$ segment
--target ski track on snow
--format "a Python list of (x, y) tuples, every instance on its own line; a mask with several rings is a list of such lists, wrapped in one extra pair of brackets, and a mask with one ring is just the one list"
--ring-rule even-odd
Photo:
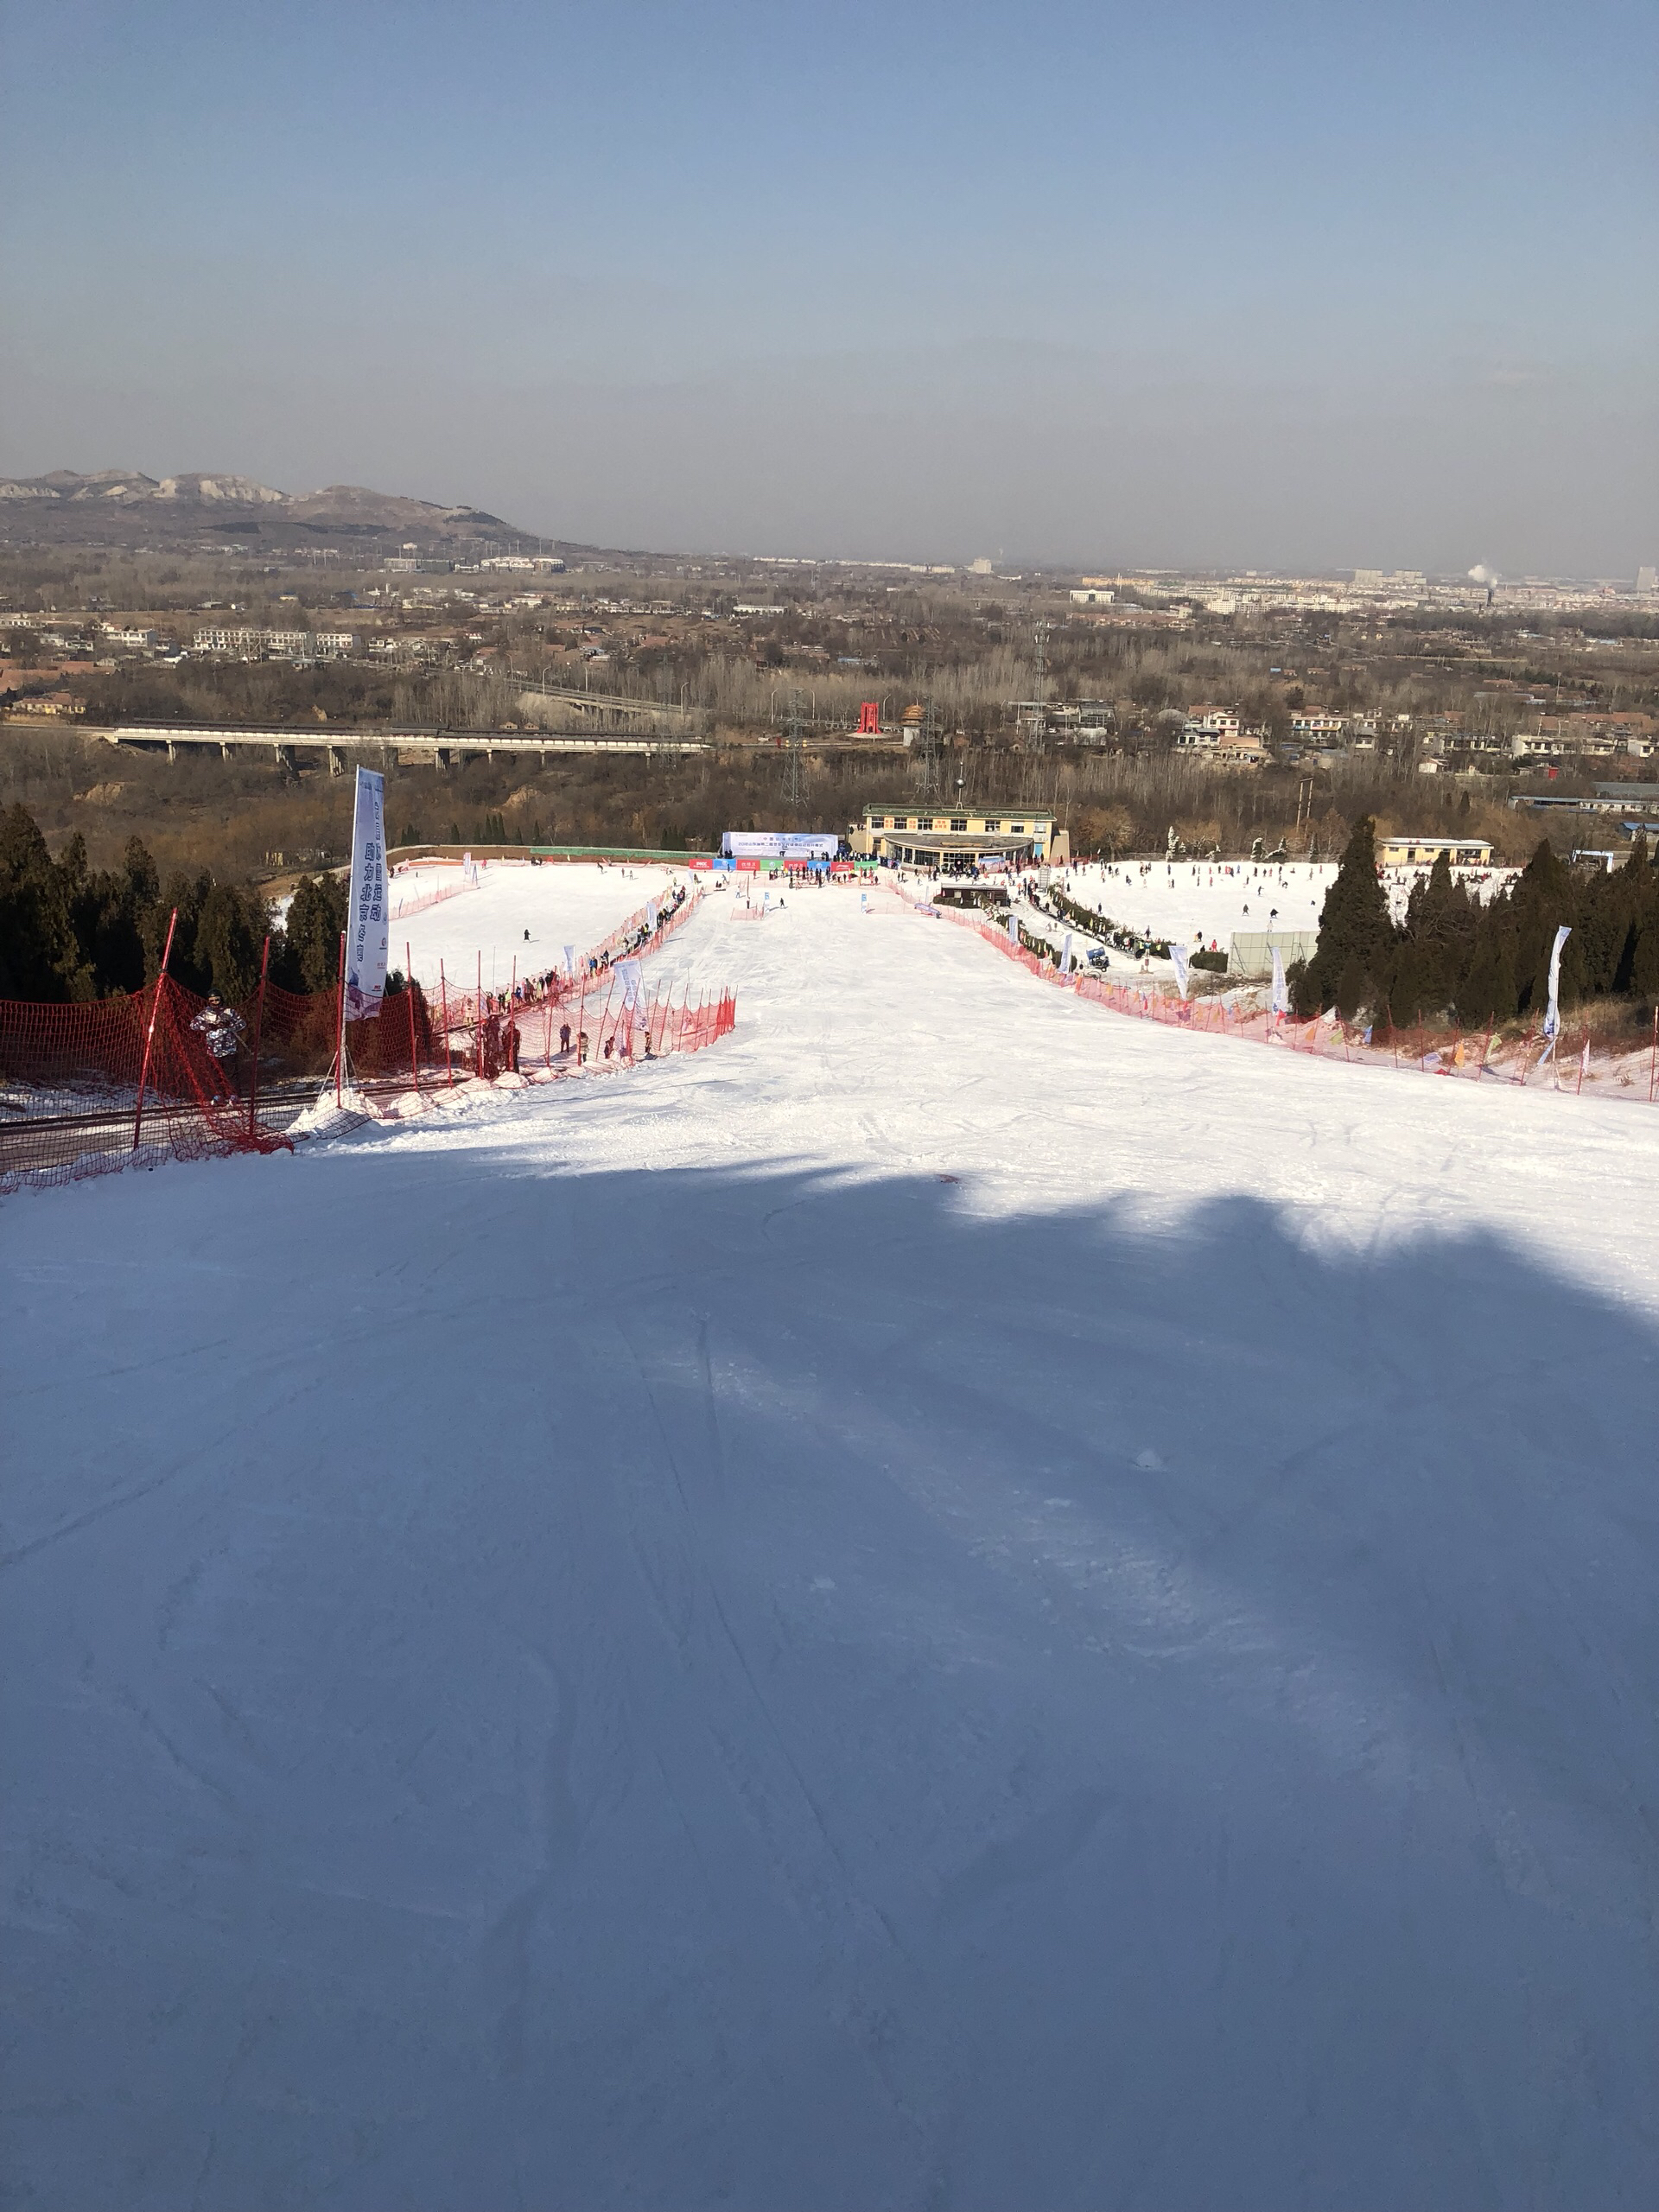
[[(723, 889), (649, 963), (656, 983), (738, 992), (736, 1033), (696, 1058), (513, 1094), (269, 1159), (176, 1166), (7, 1202), (0, 1328), (5, 2039), (4, 2171), (19, 2202), (60, 2206), (989, 2207), (1635, 2205), (1651, 2201), (1659, 1879), (1659, 1540), (1651, 1440), (1659, 1118), (1628, 1106), (1333, 1065), (1111, 1016), (1032, 980), (963, 930), (830, 889), (734, 928)], [(477, 917), (550, 944), (640, 904), (650, 886), (552, 869), (514, 872), (411, 920), (464, 961)]]

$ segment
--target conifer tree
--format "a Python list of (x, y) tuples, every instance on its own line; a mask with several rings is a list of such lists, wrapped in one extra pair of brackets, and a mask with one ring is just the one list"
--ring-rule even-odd
[(1355, 823), (1336, 877), (1323, 905), (1317, 949), (1300, 979), (1298, 1007), (1308, 1013), (1338, 1004), (1348, 1014), (1379, 988), (1396, 938), (1385, 893), (1376, 873), (1374, 820), (1368, 816)]

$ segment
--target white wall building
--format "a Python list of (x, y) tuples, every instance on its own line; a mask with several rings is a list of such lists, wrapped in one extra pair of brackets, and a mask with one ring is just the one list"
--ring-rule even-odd
[(1239, 741), (1241, 725), (1236, 711), (1224, 709), (1198, 709), (1187, 716), (1176, 740), (1177, 747), (1188, 749), (1210, 750), (1225, 744), (1236, 746)]

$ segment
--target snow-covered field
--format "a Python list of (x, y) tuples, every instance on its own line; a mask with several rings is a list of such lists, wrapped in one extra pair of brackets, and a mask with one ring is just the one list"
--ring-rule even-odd
[(1659, 1334), (1659, 1113), (1329, 1065), (1113, 1017), (1034, 982), (963, 930), (837, 887), (737, 926), (716, 894), (652, 965), (738, 991), (738, 1032), (715, 1051), (277, 1158), (175, 1167), (9, 1201), (2, 1211), (5, 2177), (16, 2202), (57, 2208), (327, 2207), (1607, 2207), (1652, 2202), (1659, 1999), (1659, 1530), (1651, 1421)]
[[(582, 952), (676, 880), (670, 871), (642, 866), (568, 864), (537, 866), (498, 862), (482, 868), (478, 883), (461, 887), (461, 870), (454, 868), (399, 871), (391, 882), (391, 965), (404, 968), (407, 944), (416, 977), (435, 988), (441, 960), (451, 979), (470, 987), (481, 955), (484, 988), (505, 988), (517, 960), (518, 974), (539, 973), (561, 963), (566, 943)], [(413, 914), (400, 910), (440, 889), (455, 893)]]
[[(1072, 898), (1144, 936), (1192, 945), (1200, 943), (1226, 950), (1234, 931), (1316, 931), (1324, 899), (1338, 873), (1336, 863), (1288, 862), (1275, 866), (1243, 861), (1219, 863), (1177, 861), (1173, 863), (1130, 861), (1119, 863), (1088, 862), (1060, 872), (1058, 879)], [(1396, 918), (1403, 918), (1411, 888), (1426, 870), (1396, 868), (1385, 872), (1384, 881)], [(1456, 872), (1485, 899), (1512, 880), (1513, 870)]]
[(1295, 861), (1274, 868), (1236, 861), (1221, 866), (1179, 861), (1172, 865), (1136, 861), (1084, 864), (1064, 872), (1072, 898), (1141, 934), (1185, 944), (1216, 942), (1224, 951), (1235, 931), (1314, 931), (1326, 892), (1337, 872), (1334, 866)]

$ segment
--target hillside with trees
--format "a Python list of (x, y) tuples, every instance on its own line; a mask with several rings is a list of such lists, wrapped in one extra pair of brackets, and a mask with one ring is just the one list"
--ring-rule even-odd
[(1542, 841), (1515, 881), (1488, 899), (1454, 877), (1444, 854), (1413, 888), (1402, 923), (1394, 922), (1376, 868), (1375, 823), (1367, 817), (1356, 824), (1322, 911), (1317, 953), (1290, 974), (1294, 1006), (1306, 1015), (1335, 1007), (1346, 1019), (1366, 1014), (1376, 1022), (1396, 1027), (1442, 1019), (1468, 1028), (1541, 1016), (1547, 1002), (1549, 960), (1558, 927), (1569, 927), (1560, 972), (1560, 1001), (1563, 1008), (1589, 1001), (1627, 1001), (1633, 1015), (1646, 1019), (1659, 999), (1659, 876), (1644, 839), (1638, 838), (1627, 860), (1611, 873), (1568, 866)]

